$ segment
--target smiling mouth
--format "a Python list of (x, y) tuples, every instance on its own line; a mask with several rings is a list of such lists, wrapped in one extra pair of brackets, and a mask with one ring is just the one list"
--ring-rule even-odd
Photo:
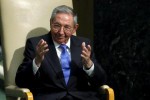
[(64, 36), (57, 36), (58, 39), (64, 39), (66, 37)]
[(66, 37), (56, 37), (59, 39), (64, 39)]

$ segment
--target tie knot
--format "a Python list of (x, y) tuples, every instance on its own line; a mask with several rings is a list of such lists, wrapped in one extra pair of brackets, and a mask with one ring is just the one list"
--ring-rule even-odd
[(67, 45), (63, 44), (62, 43), (59, 47), (63, 50), (66, 50), (67, 49)]

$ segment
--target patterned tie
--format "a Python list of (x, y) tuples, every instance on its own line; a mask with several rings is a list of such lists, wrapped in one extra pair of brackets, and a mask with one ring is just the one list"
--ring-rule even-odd
[(62, 68), (65, 80), (66, 84), (67, 84), (69, 79), (70, 73), (70, 63), (71, 59), (70, 61), (70, 56), (67, 51), (67, 46), (64, 44), (62, 44), (58, 47), (60, 47), (62, 51), (61, 54), (60, 58), (61, 62), (60, 60)]

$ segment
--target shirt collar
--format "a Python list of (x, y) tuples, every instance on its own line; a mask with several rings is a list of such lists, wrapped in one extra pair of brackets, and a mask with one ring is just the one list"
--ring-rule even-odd
[[(55, 48), (57, 48), (61, 45), (59, 44), (53, 40), (53, 42), (55, 46)], [(66, 44), (69, 49), (70, 47), (70, 38), (69, 38)]]

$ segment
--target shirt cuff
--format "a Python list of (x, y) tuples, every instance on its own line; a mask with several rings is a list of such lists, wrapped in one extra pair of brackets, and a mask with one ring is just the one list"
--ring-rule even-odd
[(34, 58), (33, 61), (33, 72), (35, 75), (38, 70), (40, 68), (36, 65), (35, 60)]
[(94, 63), (91, 68), (87, 70), (83, 65), (83, 69), (88, 75), (88, 76), (92, 77), (94, 73)]

